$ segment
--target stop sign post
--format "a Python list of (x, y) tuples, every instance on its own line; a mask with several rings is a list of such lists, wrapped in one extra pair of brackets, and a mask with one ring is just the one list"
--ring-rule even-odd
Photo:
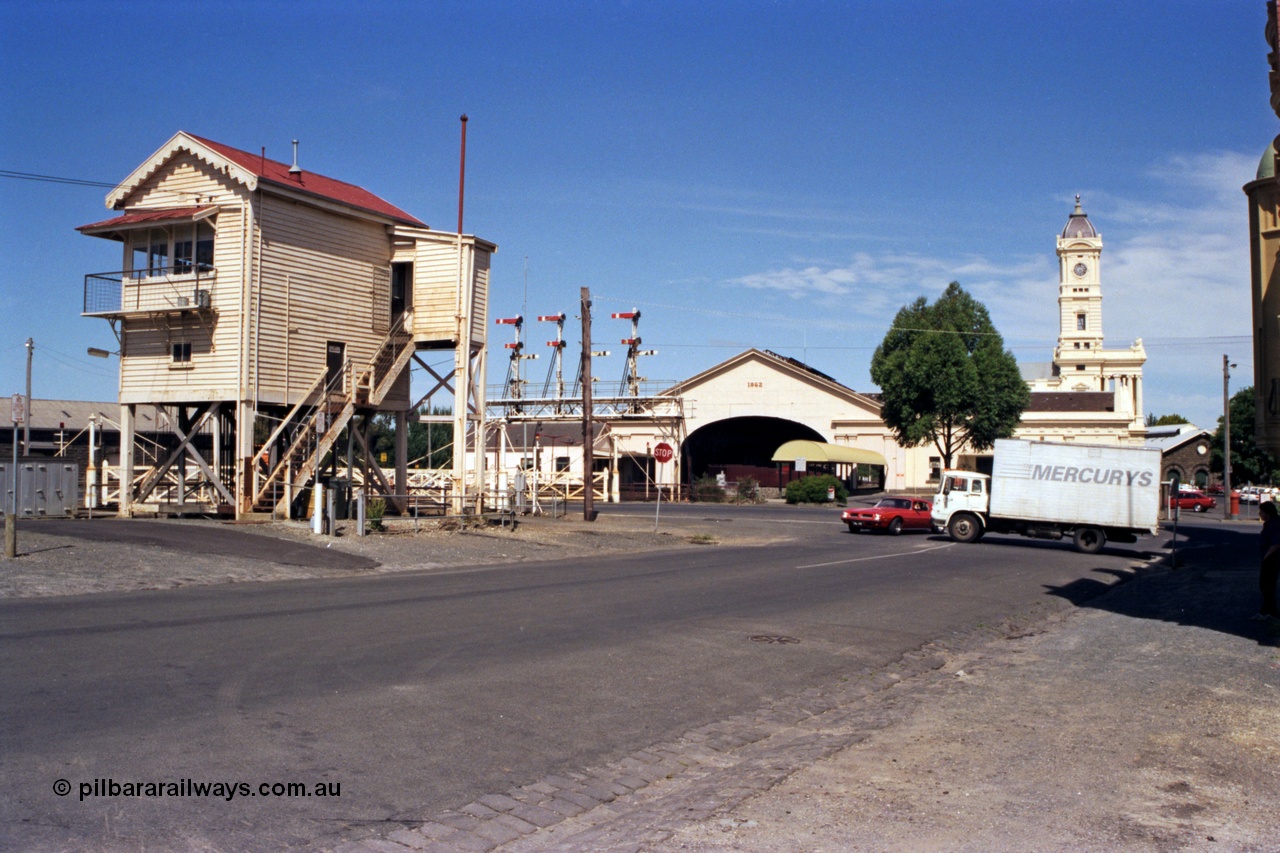
[[(674, 451), (671, 445), (665, 442), (660, 442), (653, 449), (653, 454), (654, 458), (658, 463), (663, 464), (670, 462), (674, 457)], [(659, 481), (657, 484), (657, 502), (655, 508), (655, 532), (657, 532), (658, 528), (661, 499), (661, 485)]]

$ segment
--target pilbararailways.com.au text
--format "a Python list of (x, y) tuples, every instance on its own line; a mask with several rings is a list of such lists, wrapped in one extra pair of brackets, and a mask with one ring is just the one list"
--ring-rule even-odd
[[(280, 798), (301, 797), (341, 797), (341, 782), (266, 782), (256, 785), (246, 782), (206, 782), (189, 779), (167, 782), (143, 781), (129, 781), (119, 782), (111, 778), (78, 782), (79, 799), (125, 797), (148, 798), (176, 798), (199, 797), (220, 798), (229, 802), (238, 797), (276, 797)], [(72, 783), (65, 779), (58, 779), (52, 787), (57, 796), (67, 796), (73, 789)]]

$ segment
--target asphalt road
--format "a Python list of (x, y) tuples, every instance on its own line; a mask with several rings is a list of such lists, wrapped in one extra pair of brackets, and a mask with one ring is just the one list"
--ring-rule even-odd
[(377, 566), (375, 561), (341, 551), (269, 536), (255, 535), (229, 528), (169, 521), (132, 520), (126, 523), (69, 519), (49, 521), (37, 521), (39, 531), (48, 535), (109, 541), (144, 547), (163, 547), (195, 553), (253, 558), (282, 564), (346, 570), (361, 570)]
[[(855, 536), (809, 512), (792, 520), (810, 528), (802, 545), (639, 554), (615, 558), (348, 579), (212, 587), (0, 602), (0, 780), (0, 849), (253, 849), (330, 846), (429, 817), (440, 810), (553, 773), (599, 764), (786, 694), (889, 662), (924, 642), (1023, 610), (1047, 594), (1108, 583), (1142, 553), (1123, 549), (1088, 558), (1061, 544), (991, 538), (965, 547), (934, 536)], [(135, 782), (199, 782), (338, 784), (341, 797), (79, 798), (94, 779)], [(726, 523), (752, 524), (756, 510), (716, 509)], [(758, 635), (794, 637), (796, 643), (753, 643)], [(70, 782), (69, 796), (53, 793), (59, 779)]]

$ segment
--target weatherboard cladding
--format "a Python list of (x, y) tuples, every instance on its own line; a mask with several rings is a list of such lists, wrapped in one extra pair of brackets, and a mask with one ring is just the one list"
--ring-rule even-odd
[(486, 251), (481, 251), (473, 248), (469, 253), (471, 273), (474, 277), (471, 314), (472, 326), (471, 338), (474, 344), (481, 344), (486, 341), (487, 330), (486, 326), (491, 254)]
[(154, 171), (128, 192), (123, 200), (128, 212), (136, 212), (140, 209), (174, 209), (193, 206), (193, 204), (242, 205), (248, 196), (248, 190), (229, 176), (188, 152), (181, 152), (170, 158), (161, 169)]
[(453, 340), (456, 336), (455, 318), (457, 311), (455, 300), (457, 273), (457, 249), (435, 241), (420, 241), (414, 271), (414, 306), (413, 329), (415, 336), (424, 341), (438, 341)]
[[(210, 291), (210, 301), (215, 313), (172, 315), (128, 320), (123, 326), (120, 403), (183, 402), (238, 399), (239, 312), (242, 292), (243, 240), (247, 214), (244, 207), (223, 206), (215, 218), (214, 263), (216, 273), (200, 285)], [(183, 187), (182, 191), (203, 194), (220, 191), (218, 177), (200, 170), (181, 169), (182, 174), (170, 176), (163, 172), (150, 176), (141, 191), (158, 197), (175, 195), (175, 186)], [(189, 367), (173, 364), (172, 343), (191, 342), (192, 358)]]
[[(203, 401), (237, 398), (239, 337), (237, 320), (242, 295), (242, 239), (247, 191), (222, 173), (187, 152), (170, 159), (163, 168), (148, 175), (125, 198), (131, 212), (119, 218), (174, 217), (176, 213), (215, 206), (214, 276), (201, 284), (208, 291), (216, 316), (190, 314), (131, 319), (124, 325), (122, 348), (120, 403)], [(174, 342), (191, 342), (192, 360), (189, 366), (173, 365), (172, 346)], [(193, 208), (190, 202), (199, 199), (203, 203)]]
[[(451, 342), (457, 338), (456, 319), (458, 308), (456, 301), (459, 271), (456, 235), (434, 233), (419, 237), (414, 271), (412, 332), (417, 340), (423, 342)], [(488, 331), (485, 327), (487, 308), (491, 252), (472, 237), (463, 237), (464, 276), (471, 274), (475, 283), (470, 311), (472, 344), (478, 346), (485, 342)]]
[(291, 402), (325, 371), (327, 341), (343, 342), (346, 356), (359, 365), (369, 362), (385, 334), (374, 330), (371, 305), (374, 278), (389, 266), (391, 247), (384, 227), (374, 222), (355, 220), (286, 199), (266, 196), (259, 209), (258, 223), (262, 236), (258, 262), (261, 266), (261, 316), (256, 341), (262, 352), (251, 356), (260, 374), (257, 385), (264, 402)]

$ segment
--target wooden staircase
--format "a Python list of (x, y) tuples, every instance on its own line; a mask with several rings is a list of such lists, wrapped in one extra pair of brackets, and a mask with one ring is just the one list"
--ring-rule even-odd
[(369, 362), (358, 368), (349, 360), (341, 373), (326, 382), (326, 375), (322, 374), (258, 450), (259, 455), (269, 450), (285, 432), (291, 430), (295, 438), (254, 492), (253, 511), (279, 514), (288, 496), (296, 496), (309, 486), (320, 466), (359, 409), (376, 408), (385, 398), (398, 378), (406, 368), (415, 351), (414, 341), (404, 328), (403, 316), (394, 325)]

